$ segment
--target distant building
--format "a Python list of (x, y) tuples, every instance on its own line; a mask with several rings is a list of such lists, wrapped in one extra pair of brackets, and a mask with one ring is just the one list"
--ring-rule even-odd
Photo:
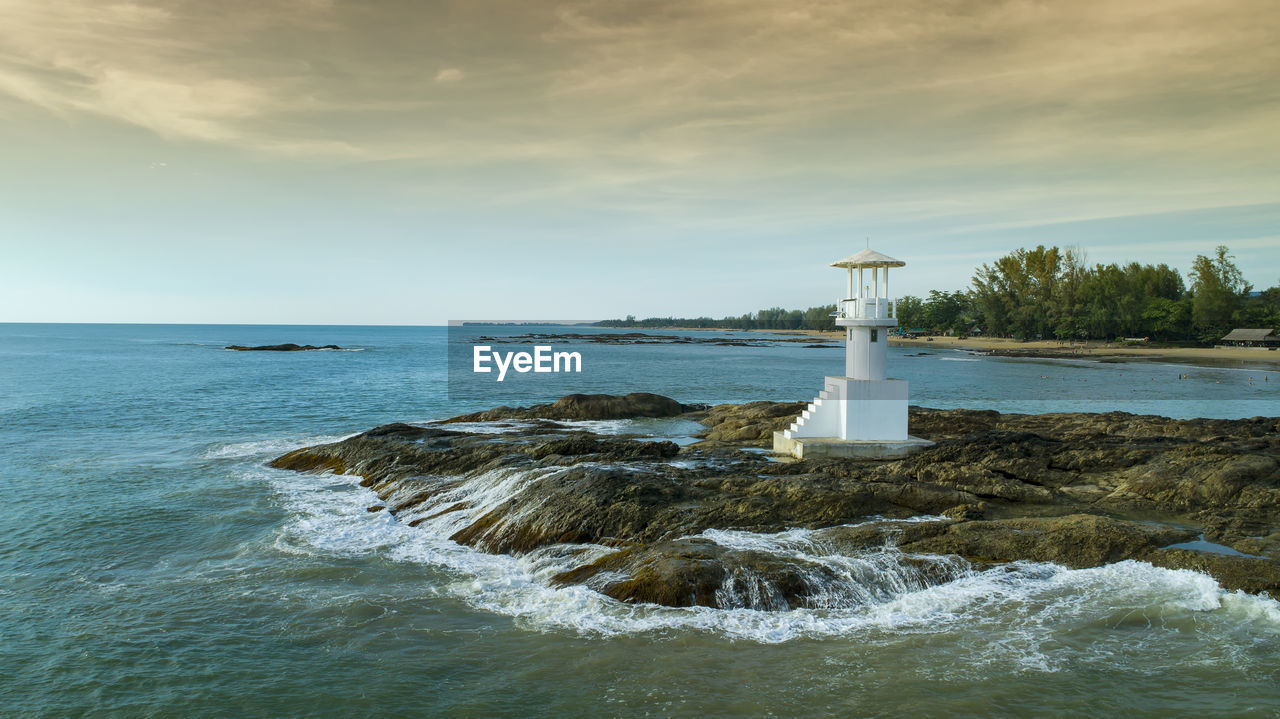
[(1224, 345), (1245, 347), (1260, 347), (1275, 348), (1280, 347), (1280, 337), (1271, 329), (1253, 329), (1237, 328), (1224, 337), (1219, 341)]

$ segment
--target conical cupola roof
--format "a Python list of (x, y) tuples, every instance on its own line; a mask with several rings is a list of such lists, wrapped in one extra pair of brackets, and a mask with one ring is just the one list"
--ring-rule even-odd
[(831, 263), (832, 267), (848, 268), (869, 267), (900, 267), (905, 266), (905, 262), (888, 256), (868, 248), (847, 257)]

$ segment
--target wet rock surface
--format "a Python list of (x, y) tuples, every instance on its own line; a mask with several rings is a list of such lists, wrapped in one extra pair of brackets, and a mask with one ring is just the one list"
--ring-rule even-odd
[(574, 394), (563, 397), (553, 403), (515, 408), (505, 406), (451, 418), (441, 423), (472, 422), (489, 422), (499, 420), (522, 419), (575, 420), (593, 420), (672, 417), (688, 412), (706, 408), (702, 406), (684, 405), (668, 397), (650, 393), (633, 393), (622, 396), (599, 394)]
[(269, 351), (282, 352), (305, 351), (330, 350), (337, 350), (344, 349), (336, 345), (326, 345), (322, 346), (306, 345), (299, 345), (291, 343), (283, 344), (255, 346), (232, 345), (227, 346), (223, 349), (238, 351)]
[[(387, 511), (405, 522), (485, 552), (514, 554), (561, 551), (574, 560), (550, 580), (556, 585), (583, 585), (624, 602), (771, 609), (836, 607), (876, 599), (879, 593), (926, 587), (1009, 562), (1037, 561), (1084, 569), (1129, 559), (1209, 573), (1225, 588), (1280, 595), (1280, 419), (1180, 420), (1120, 413), (1019, 415), (982, 411), (911, 408), (911, 433), (937, 442), (914, 456), (892, 461), (832, 459), (778, 462), (759, 449), (802, 408), (802, 404), (761, 402), (701, 408), (649, 393), (623, 396), (575, 395), (531, 408), (499, 408), (425, 425), (391, 424), (338, 442), (295, 450), (270, 463), (280, 469), (356, 475), (381, 498), (369, 511)], [(702, 422), (700, 441), (683, 446), (662, 437), (597, 434), (573, 421), (633, 417), (675, 417)], [(1199, 551), (1183, 546), (1200, 537), (1223, 551)]]

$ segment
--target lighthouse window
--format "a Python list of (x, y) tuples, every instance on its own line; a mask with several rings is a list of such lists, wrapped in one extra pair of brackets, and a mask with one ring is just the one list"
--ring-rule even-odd
[(870, 329), (870, 342), (874, 343), (878, 341), (878, 329)]

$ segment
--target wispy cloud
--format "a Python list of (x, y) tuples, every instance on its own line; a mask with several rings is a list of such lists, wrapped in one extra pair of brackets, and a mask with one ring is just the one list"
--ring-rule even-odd
[(68, 119), (89, 116), (135, 125), (172, 140), (219, 143), (260, 152), (398, 164), (480, 180), (502, 174), (512, 201), (569, 198), (642, 211), (658, 205), (677, 215), (686, 207), (704, 223), (706, 203), (751, 197), (752, 213), (954, 212), (1024, 203), (1029, 216), (1066, 203), (1054, 216), (1072, 217), (1167, 210), (1193, 198), (1198, 204), (1261, 202), (1277, 194), (1280, 50), (1273, 31), (1280, 9), (1265, 0), (1070, 2), (959, 0), (797, 0), (476, 2), (347, 4), (300, 0), (218, 3), (114, 3), (91, 0), (0, 0), (0, 93)]
[(446, 84), (459, 82), (463, 79), (464, 73), (461, 69), (452, 67), (442, 69), (436, 73), (435, 80), (438, 83), (444, 83)]

